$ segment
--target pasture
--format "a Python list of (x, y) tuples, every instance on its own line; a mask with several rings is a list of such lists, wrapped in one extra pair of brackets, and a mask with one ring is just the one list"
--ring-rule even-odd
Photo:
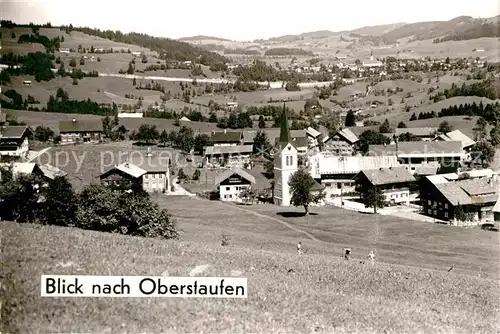
[[(4, 241), (4, 291), (3, 318), (6, 332), (103, 332), (120, 330), (130, 332), (199, 332), (334, 333), (360, 332), (383, 333), (443, 332), (496, 333), (500, 306), (498, 280), (487, 278), (486, 273), (494, 274), (498, 267), (492, 260), (498, 260), (497, 233), (445, 227), (414, 222), (394, 221), (382, 217), (375, 221), (371, 215), (364, 218), (336, 209), (313, 209), (318, 216), (285, 218), (275, 214), (283, 209), (271, 205), (251, 208), (177, 196), (169, 197), (162, 196), (158, 201), (171, 212), (181, 232), (180, 241), (167, 241), (48, 226), (23, 225), (6, 222), (0, 224)], [(198, 265), (210, 265), (203, 275), (224, 277), (239, 275), (248, 278), (248, 300), (158, 298), (154, 299), (90, 298), (39, 298), (40, 274), (151, 275), (188, 276), (189, 271)], [(373, 246), (377, 252), (377, 261), (374, 265), (359, 262)], [(354, 259), (347, 261), (340, 257), (343, 245), (353, 247)], [(296, 254), (295, 245), (301, 239), (307, 252), (301, 256)], [(221, 248), (220, 242), (222, 233), (229, 235), (230, 245)], [(318, 241), (314, 241), (289, 226), (309, 231)], [(455, 270), (446, 271), (455, 260)], [(409, 236), (416, 240), (408, 244)]]

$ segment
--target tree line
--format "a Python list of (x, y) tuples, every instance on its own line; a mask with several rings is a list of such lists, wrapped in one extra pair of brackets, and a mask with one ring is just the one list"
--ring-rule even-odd
[(487, 79), (482, 81), (483, 82), (474, 83), (470, 85), (463, 83), (460, 87), (453, 83), (451, 88), (445, 90), (434, 95), (429, 96), (429, 99), (434, 102), (438, 102), (443, 99), (447, 99), (452, 97), (461, 96), (474, 96), (483, 97), (495, 100), (500, 98), (500, 83), (498, 79), (492, 78)]
[(433, 118), (437, 117), (456, 116), (479, 116), (486, 120), (489, 124), (496, 125), (500, 123), (500, 103), (498, 102), (484, 105), (482, 101), (479, 103), (474, 102), (470, 104), (469, 103), (451, 106), (447, 108), (443, 108), (437, 114), (435, 111), (423, 112), (419, 113), (418, 118), (414, 112), (409, 121)]
[(49, 81), (56, 76), (52, 69), (52, 63), (55, 58), (53, 54), (47, 53), (38, 52), (34, 53), (29, 53), (26, 55), (14, 55), (13, 53), (3, 54), (1, 57), (1, 63), (9, 66), (8, 68), (4, 69), (0, 72), (0, 84), (6, 84), (10, 82), (12, 76), (29, 75), (35, 76), (35, 81)]
[(51, 39), (50, 39), (46, 36), (37, 34), (36, 32), (35, 34), (24, 34), (19, 37), (18, 42), (20, 44), (32, 44), (37, 43), (41, 44), (46, 48), (46, 52), (48, 53), (52, 53), (59, 49), (60, 47), (61, 39), (59, 36), (55, 38)]
[(311, 51), (307, 51), (299, 48), (272, 48), (267, 50), (266, 50), (264, 54), (266, 56), (312, 56), (315, 54)]
[(166, 210), (162, 209), (150, 199), (149, 195), (138, 187), (133, 188), (133, 192), (117, 192), (110, 187), (102, 185), (87, 185), (79, 194), (75, 192), (66, 177), (59, 176), (47, 182), (40, 176), (35, 174), (27, 175), (22, 174), (14, 175), (11, 168), (1, 168), (0, 191), (0, 215), (2, 220), (15, 221), (21, 223), (36, 223), (46, 225), (55, 225), (80, 228), (84, 229), (146, 237), (156, 237), (169, 239), (178, 237), (175, 222)]

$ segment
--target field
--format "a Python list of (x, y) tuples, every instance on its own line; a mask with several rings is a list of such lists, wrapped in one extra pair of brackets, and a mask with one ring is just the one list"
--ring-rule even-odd
[[(499, 281), (490, 278), (498, 272), (498, 237), (496, 233), (467, 229), (458, 229), (408, 221), (393, 221), (384, 217), (374, 221), (371, 215), (358, 215), (328, 208), (314, 209), (309, 222), (306, 217), (283, 218), (275, 214), (279, 209), (270, 205), (251, 208), (176, 196), (156, 199), (167, 208), (177, 221), (181, 236), (179, 241), (165, 241), (46, 226), (22, 225), (5, 222), (0, 224), (4, 243), (3, 270), (4, 274), (3, 295), (7, 297), (2, 309), (6, 332), (102, 332), (119, 330), (130, 332), (189, 332), (344, 333), (351, 332), (394, 333), (441, 332), (496, 333), (499, 313)], [(152, 275), (187, 276), (191, 269), (201, 265), (209, 265), (203, 276), (242, 276), (248, 278), (248, 299), (244, 301), (205, 299), (175, 299), (39, 298), (40, 274)], [(377, 262), (373, 265), (359, 262), (372, 247), (377, 253)], [(341, 258), (341, 248), (347, 246), (352, 248), (355, 257), (349, 262)], [(307, 251), (303, 256), (296, 255), (295, 246), (300, 239)], [(226, 233), (230, 239), (229, 247), (220, 247), (221, 233)], [(310, 232), (315, 241), (293, 228)], [(446, 272), (453, 262), (456, 267), (450, 272)]]

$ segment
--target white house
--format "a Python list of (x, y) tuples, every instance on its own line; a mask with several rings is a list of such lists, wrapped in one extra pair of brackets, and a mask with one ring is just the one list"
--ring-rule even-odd
[(29, 148), (29, 142), (28, 138), (30, 134), (30, 129), (26, 126), (7, 126), (0, 130), (0, 156), (3, 155), (13, 156), (24, 157), (28, 154)]
[(216, 184), (218, 187), (221, 201), (242, 202), (240, 195), (243, 191), (251, 189), (252, 185), (255, 185), (256, 182), (255, 177), (243, 169), (239, 168), (234, 168), (227, 170), (216, 177)]

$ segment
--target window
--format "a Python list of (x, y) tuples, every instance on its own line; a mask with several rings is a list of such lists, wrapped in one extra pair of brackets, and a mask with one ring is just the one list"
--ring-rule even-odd
[[(448, 203), (445, 203), (444, 206), (445, 209), (448, 209)], [(447, 214), (446, 213), (446, 215), (447, 215)]]
[(444, 215), (447, 219), (448, 217), (448, 212), (445, 212)]
[(432, 201), (430, 200), (428, 200), (428, 205), (431, 206), (432, 205)]
[(145, 174), (144, 178), (147, 179), (148, 179), (148, 174)]
[(294, 165), (293, 164), (293, 156), (290, 156), (290, 166)]
[(338, 182), (340, 183), (337, 183), (337, 189), (341, 189), (342, 187), (342, 183)]
[(437, 210), (434, 210), (433, 213), (435, 215), (437, 215)]
[(229, 191), (230, 189), (230, 187), (226, 187), (226, 191)]
[(286, 166), (290, 165), (289, 164), (289, 156), (286, 156)]

